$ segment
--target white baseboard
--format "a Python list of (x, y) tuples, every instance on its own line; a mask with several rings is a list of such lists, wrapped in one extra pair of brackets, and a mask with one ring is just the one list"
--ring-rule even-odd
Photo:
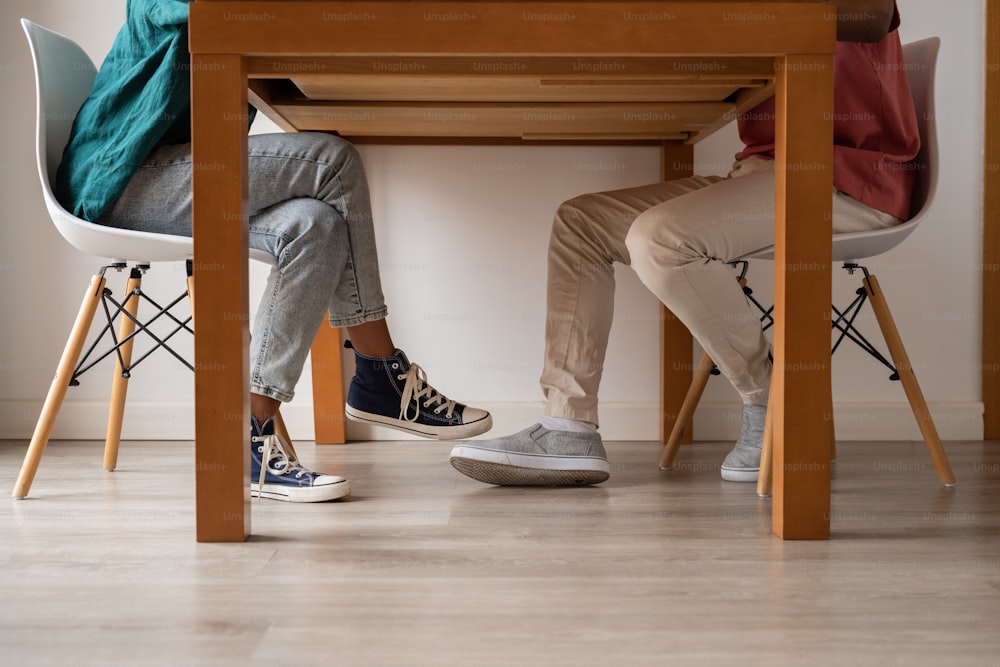
[[(871, 440), (879, 441), (920, 440), (921, 436), (907, 402), (881, 402), (877, 403), (837, 403), (834, 412), (835, 427), (838, 441)], [(145, 402), (133, 401), (127, 405), (122, 438), (136, 440), (191, 440), (193, 436), (193, 406), (189, 403)], [(659, 439), (658, 405), (649, 403), (602, 403), (601, 408), (601, 432), (605, 440), (654, 441)], [(104, 440), (107, 415), (107, 402), (66, 400), (53, 430), (53, 439)], [(981, 440), (983, 436), (983, 403), (971, 401), (933, 402), (929, 407), (942, 440)], [(740, 426), (739, 404), (702, 402), (695, 416), (694, 437), (700, 441), (722, 441), (736, 439)], [(473, 403), (493, 413), (494, 427), (485, 437), (509, 434), (537, 422), (543, 413), (542, 401), (524, 402)], [(0, 440), (29, 440), (42, 405), (41, 401), (0, 401)], [(312, 405), (290, 403), (281, 410), (293, 439), (313, 440)], [(418, 439), (395, 431), (348, 422), (348, 439), (353, 440), (387, 440)]]
[[(834, 409), (834, 426), (837, 441), (890, 441), (923, 440), (908, 402), (853, 403), (847, 402), (837, 402)], [(984, 431), (983, 415), (985, 410), (981, 402), (956, 402), (934, 402), (928, 405), (940, 438), (947, 441), (982, 440)], [(740, 421), (740, 405), (731, 403), (704, 403), (699, 406), (694, 422), (694, 439), (711, 441), (735, 439), (739, 435)]]

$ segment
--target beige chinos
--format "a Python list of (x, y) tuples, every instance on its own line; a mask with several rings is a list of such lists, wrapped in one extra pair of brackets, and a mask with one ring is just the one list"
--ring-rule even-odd
[[(550, 237), (544, 367), (540, 382), (546, 398), (546, 414), (598, 424), (598, 393), (614, 308), (614, 262), (631, 265), (644, 284), (686, 325), (747, 403), (766, 404), (770, 371), (768, 347), (758, 319), (727, 263), (774, 244), (774, 162), (754, 156), (736, 164), (728, 177), (693, 177), (622, 190), (584, 195), (565, 202), (557, 211)], [(898, 224), (899, 219), (869, 207), (837, 191), (833, 196), (833, 229), (835, 234), (881, 228)]]

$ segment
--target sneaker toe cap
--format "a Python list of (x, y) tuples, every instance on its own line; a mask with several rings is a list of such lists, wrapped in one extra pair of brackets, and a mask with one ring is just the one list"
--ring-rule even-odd
[(343, 477), (324, 474), (317, 477), (314, 482), (311, 492), (315, 494), (315, 500), (333, 500), (343, 498), (351, 494), (351, 487), (349, 481)]
[(340, 476), (325, 474), (320, 474), (313, 479), (313, 486), (327, 486), (341, 484), (345, 484), (349, 481), (345, 478)]
[(492, 418), (491, 417), (488, 411), (477, 408), (465, 406), (462, 412), (462, 424), (469, 424), (478, 422)]

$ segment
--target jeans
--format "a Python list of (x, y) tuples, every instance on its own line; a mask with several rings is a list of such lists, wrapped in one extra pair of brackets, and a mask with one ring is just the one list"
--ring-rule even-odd
[[(253, 327), (251, 345), (251, 391), (285, 402), (291, 400), (310, 348), (325, 312), (332, 327), (347, 327), (385, 318), (386, 308), (381, 287), (369, 193), (363, 165), (355, 148), (343, 139), (322, 133), (290, 133), (248, 136), (249, 246), (267, 253), (274, 261)], [(190, 144), (163, 146), (153, 151), (131, 180), (122, 196), (100, 217), (99, 224), (135, 230), (187, 236), (192, 235), (192, 164)]]
[[(544, 364), (540, 382), (546, 398), (546, 415), (598, 423), (598, 392), (613, 315), (614, 281), (613, 262), (631, 265), (643, 282), (687, 327), (747, 403), (766, 404), (770, 383), (769, 349), (757, 315), (743, 293), (728, 263), (774, 243), (774, 163), (770, 160), (751, 158), (737, 164), (729, 177), (693, 177), (618, 191), (583, 195), (564, 203), (557, 212), (551, 235), (548, 259), (547, 315)], [(842, 193), (833, 192), (833, 233), (845, 233), (898, 225), (899, 219), (871, 208)]]

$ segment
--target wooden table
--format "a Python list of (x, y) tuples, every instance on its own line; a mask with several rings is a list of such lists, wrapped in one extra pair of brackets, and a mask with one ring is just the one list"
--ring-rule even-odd
[[(190, 6), (193, 118), (195, 266), (198, 278), (196, 357), (197, 540), (243, 541), (251, 534), (246, 443), (249, 418), (246, 130), (247, 97), (287, 130), (332, 130), (356, 140), (500, 142), (656, 142), (663, 146), (665, 178), (689, 174), (693, 144), (772, 94), (777, 96), (777, 143), (774, 373), (772, 393), (775, 445), (772, 530), (785, 539), (824, 539), (829, 537), (831, 396), (829, 328), (831, 229), (832, 85), (835, 15), (831, 5), (810, 0), (637, 2), (569, 0), (550, 2), (375, 2), (198, 0)], [(668, 369), (691, 367), (691, 338), (681, 325), (665, 324), (665, 419), (676, 411), (691, 374)]]

